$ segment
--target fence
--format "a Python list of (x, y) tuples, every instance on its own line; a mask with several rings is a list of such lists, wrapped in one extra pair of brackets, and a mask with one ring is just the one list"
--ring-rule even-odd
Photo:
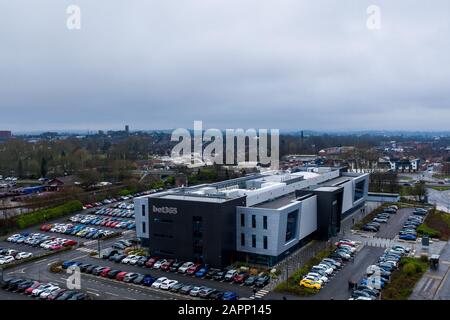
[(275, 269), (281, 271), (280, 275), (276, 278), (272, 280), (265, 290), (269, 291), (274, 289), (278, 284), (286, 280), (291, 275), (299, 269), (308, 261), (329, 246), (330, 246), (330, 242), (320, 241), (313, 241), (301, 248), (292, 253), (291, 255), (274, 266)]

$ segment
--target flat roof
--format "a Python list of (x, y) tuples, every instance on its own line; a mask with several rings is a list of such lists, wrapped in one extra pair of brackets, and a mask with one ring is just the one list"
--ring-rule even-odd
[(254, 205), (253, 207), (259, 208), (276, 209), (283, 207), (291, 203), (297, 199), (295, 195), (295, 193), (291, 193), (284, 196), (268, 201)]
[(342, 188), (343, 187), (338, 187), (322, 186), (324, 187), (320, 187), (313, 190), (315, 191), (330, 192), (338, 190)]
[(354, 178), (352, 177), (345, 176), (341, 176), (327, 181), (325, 181), (319, 184), (321, 186), (335, 186), (351, 180)]

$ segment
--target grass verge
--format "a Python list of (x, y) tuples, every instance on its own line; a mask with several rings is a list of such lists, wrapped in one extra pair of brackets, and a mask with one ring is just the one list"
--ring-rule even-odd
[(381, 292), (381, 300), (406, 300), (411, 294), (416, 284), (426, 271), (428, 268), (428, 261), (427, 257), (415, 258), (406, 257), (401, 259), (399, 269), (395, 271), (392, 275), (391, 280)]
[(420, 225), (417, 229), (417, 233), (422, 236), (424, 234), (428, 234), (432, 238), (438, 238), (444, 241), (448, 241), (450, 237), (450, 214), (435, 209), (431, 209), (429, 213), (425, 219), (423, 224)]
[(316, 256), (312, 258), (304, 264), (304, 266), (295, 272), (289, 277), (287, 281), (283, 281), (274, 288), (276, 292), (283, 292), (292, 294), (300, 296), (308, 296), (313, 295), (319, 292), (319, 290), (308, 288), (303, 287), (299, 285), (299, 281), (300, 282), (304, 275), (308, 274), (311, 267), (318, 264), (322, 259), (327, 257), (334, 251), (334, 247), (320, 251)]

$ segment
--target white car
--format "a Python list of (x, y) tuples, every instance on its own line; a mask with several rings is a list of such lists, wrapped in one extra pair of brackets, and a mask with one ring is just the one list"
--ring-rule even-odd
[(49, 295), (55, 291), (60, 290), (60, 288), (55, 286), (56, 287), (52, 287), (48, 289), (47, 289), (40, 294), (39, 297), (41, 299), (47, 299)]
[(129, 264), (132, 265), (136, 265), (136, 264), (142, 256), (140, 256), (136, 255), (136, 256), (129, 260)]
[(173, 280), (167, 279), (169, 280), (165, 280), (160, 286), (160, 289), (165, 290), (170, 290), (173, 286), (177, 284), (178, 282), (177, 280)]
[(320, 284), (321, 285), (323, 285), (324, 282), (318, 277), (315, 277), (311, 275), (308, 275), (306, 276), (302, 279), (310, 280), (314, 282), (316, 282)]
[(169, 279), (165, 277), (161, 277), (157, 279), (151, 286), (152, 288), (156, 288), (159, 289), (161, 285), (164, 281), (168, 280)]
[(29, 252), (22, 252), (18, 253), (15, 257), (16, 260), (24, 259), (32, 257), (33, 254)]
[(312, 269), (316, 268), (320, 268), (322, 270), (328, 275), (332, 274), (334, 270), (330, 267), (324, 264), (320, 264), (312, 267), (314, 268)]
[(187, 262), (183, 264), (178, 270), (179, 273), (186, 273), (187, 269), (194, 265), (194, 263), (192, 262)]
[(312, 277), (320, 279), (321, 281), (325, 283), (329, 281), (328, 277), (320, 275), (320, 274), (314, 272), (310, 272), (305, 276), (312, 276)]
[(121, 263), (126, 264), (131, 263), (129, 262), (137, 256), (135, 255), (130, 255), (128, 256), (121, 261)]
[(339, 248), (345, 248), (349, 250), (350, 252), (354, 253), (356, 250), (356, 248), (352, 246), (343, 244), (341, 244), (340, 243)]
[(382, 269), (379, 266), (375, 265), (370, 265), (366, 270), (366, 274), (369, 276), (375, 273), (380, 271)]
[(322, 261), (328, 262), (338, 267), (340, 267), (343, 265), (339, 262), (334, 260), (335, 259), (328, 258), (324, 258)]
[(168, 260), (164, 259), (159, 259), (153, 266), (154, 269), (160, 269), (163, 263), (164, 263)]
[(34, 297), (40, 296), (40, 294), (47, 290), (58, 286), (54, 285), (56, 284), (49, 283), (48, 284), (44, 284), (40, 286), (32, 291), (32, 296), (36, 296)]
[(237, 270), (231, 269), (233, 270), (230, 270), (226, 273), (224, 277), (225, 281), (232, 281), (235, 275), (238, 274)]
[(7, 264), (13, 262), (15, 260), (14, 257), (10, 256), (7, 256), (0, 258), (0, 265)]

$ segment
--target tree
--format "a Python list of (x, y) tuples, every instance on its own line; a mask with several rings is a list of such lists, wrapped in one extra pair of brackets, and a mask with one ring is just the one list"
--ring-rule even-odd
[(47, 162), (46, 158), (44, 157), (41, 159), (40, 172), (41, 177), (46, 177), (48, 169)]
[(22, 159), (19, 159), (18, 163), (17, 172), (18, 177), (22, 177), (24, 176), (24, 172)]
[(424, 181), (420, 181), (420, 182), (415, 184), (413, 190), (413, 195), (417, 197), (419, 201), (424, 201), (426, 196), (427, 196), (427, 189)]

